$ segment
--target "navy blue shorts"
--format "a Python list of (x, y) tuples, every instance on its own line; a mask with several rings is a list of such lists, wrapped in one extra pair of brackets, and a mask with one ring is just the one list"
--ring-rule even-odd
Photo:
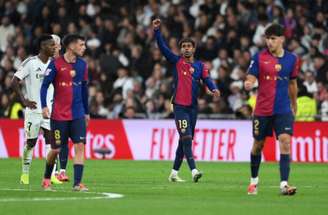
[(193, 137), (196, 124), (198, 110), (196, 109), (198, 108), (186, 107), (178, 105), (174, 105), (174, 113), (176, 126), (179, 133), (180, 137), (186, 136), (190, 136)]
[(68, 121), (60, 121), (51, 119), (51, 131), (53, 132), (54, 142), (52, 149), (53, 148), (57, 148), (62, 147), (60, 146), (68, 143), (68, 138), (70, 138), (74, 144), (78, 143), (82, 143), (81, 142), (85, 144), (86, 138), (86, 125), (85, 118), (79, 118), (81, 119), (77, 119)]
[(293, 114), (276, 114), (278, 115), (268, 116), (254, 116), (253, 119), (253, 137), (257, 140), (263, 140), (268, 136), (273, 136), (273, 131), (274, 129), (275, 133), (277, 139), (280, 134), (286, 134), (293, 135), (293, 130), (294, 118)]

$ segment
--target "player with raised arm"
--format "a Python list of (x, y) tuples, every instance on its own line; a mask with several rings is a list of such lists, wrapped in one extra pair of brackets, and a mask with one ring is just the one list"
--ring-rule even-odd
[[(41, 85), (44, 78), (46, 69), (55, 50), (55, 44), (51, 35), (42, 35), (38, 40), (39, 54), (28, 58), (20, 65), (12, 80), (12, 86), (17, 95), (19, 96), (22, 103), (25, 108), (24, 121), (24, 128), (26, 141), (23, 152), (22, 161), (22, 173), (20, 179), (20, 184), (29, 184), (29, 172), (32, 160), (33, 149), (37, 141), (40, 129), (42, 129), (46, 144), (46, 155), (50, 150), (51, 143), (50, 126), (50, 121), (42, 118), (42, 112), (40, 94)], [(48, 95), (46, 99), (50, 105), (52, 104), (53, 92), (53, 88), (51, 85)], [(26, 96), (23, 95), (20, 86), (21, 81), (25, 82)], [(55, 183), (59, 181), (56, 178), (52, 178)]]
[(195, 183), (202, 177), (202, 173), (196, 167), (195, 161), (193, 157), (192, 148), (192, 143), (197, 117), (197, 99), (201, 80), (204, 82), (214, 96), (220, 96), (220, 93), (216, 86), (209, 76), (209, 72), (205, 64), (198, 60), (194, 59), (195, 47), (195, 42), (189, 38), (184, 38), (180, 40), (179, 44), (181, 55), (179, 56), (173, 53), (167, 46), (161, 34), (160, 29), (161, 19), (154, 19), (152, 25), (157, 43), (161, 52), (169, 62), (175, 66), (172, 72), (174, 79), (175, 86), (174, 89), (174, 95), (172, 100), (176, 124), (179, 135), (179, 141), (174, 162), (174, 164), (168, 179), (172, 182), (181, 182), (185, 181), (178, 176), (178, 172), (182, 163), (184, 156), (186, 157), (188, 165), (192, 174), (192, 179)]
[[(74, 144), (74, 149), (75, 153), (74, 160), (74, 176), (73, 191), (88, 191), (87, 187), (81, 183), (83, 174), (84, 164), (84, 153), (86, 137), (86, 127), (89, 119), (88, 102), (88, 89), (87, 85), (88, 79), (88, 73), (87, 64), (82, 58), (86, 48), (84, 38), (76, 34), (69, 34), (64, 37), (63, 44), (66, 50), (64, 55), (52, 60), (48, 66), (47, 73), (42, 84), (40, 95), (41, 95), (42, 114), (45, 119), (51, 117), (51, 131), (53, 132), (54, 142), (52, 149), (48, 155), (42, 186), (45, 190), (51, 190), (50, 178), (56, 158), (63, 144), (67, 144), (69, 137)], [(46, 100), (48, 88), (51, 83), (54, 85), (54, 97), (53, 110), (50, 116), (47, 100)]]
[(266, 136), (272, 136), (274, 129), (276, 138), (279, 140), (280, 156), (280, 190), (282, 195), (294, 195), (296, 192), (296, 187), (292, 187), (288, 183), (290, 168), (290, 148), (291, 138), (293, 134), (293, 128), (294, 116), (297, 110), (296, 100), (297, 96), (297, 83), (296, 79), (300, 68), (299, 58), (294, 54), (288, 51), (283, 48), (284, 39), (284, 27), (278, 24), (270, 24), (265, 31), (265, 39), (267, 48), (253, 56), (244, 85), (246, 90), (251, 90), (258, 80), (258, 94), (253, 119), (253, 134), (254, 140), (251, 152), (251, 159), (250, 163), (251, 173), (251, 177), (250, 184), (248, 188), (248, 194), (257, 194), (259, 181), (258, 174), (261, 161), (261, 155), (265, 142)]

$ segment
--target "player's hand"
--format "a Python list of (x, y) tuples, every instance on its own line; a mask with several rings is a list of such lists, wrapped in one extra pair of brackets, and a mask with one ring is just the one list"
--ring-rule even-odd
[(25, 107), (27, 107), (31, 109), (36, 109), (37, 107), (37, 103), (35, 101), (31, 101), (27, 99), (25, 99), (22, 101), (22, 105)]
[(245, 90), (249, 91), (253, 88), (254, 84), (250, 81), (245, 80), (247, 81), (244, 82), (244, 86)]
[(296, 116), (297, 112), (297, 106), (295, 105), (291, 105), (291, 109), (294, 116)]
[(90, 119), (90, 115), (88, 114), (86, 115), (85, 116), (86, 127), (88, 127), (88, 126)]
[(159, 28), (161, 24), (161, 20), (157, 18), (158, 19), (156, 19), (152, 21), (152, 25), (154, 30)]
[(48, 119), (50, 118), (50, 113), (48, 107), (44, 107), (42, 110), (42, 114), (43, 118)]
[(212, 92), (214, 97), (220, 97), (220, 91), (218, 89), (214, 89)]

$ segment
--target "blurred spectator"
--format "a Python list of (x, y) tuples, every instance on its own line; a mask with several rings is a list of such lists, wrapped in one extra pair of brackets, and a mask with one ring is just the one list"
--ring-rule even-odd
[(297, 111), (295, 119), (297, 121), (314, 121), (317, 114), (317, 105), (315, 99), (313, 98), (313, 94), (312, 94), (308, 91), (307, 87), (302, 84), (299, 85), (299, 90), (297, 100)]

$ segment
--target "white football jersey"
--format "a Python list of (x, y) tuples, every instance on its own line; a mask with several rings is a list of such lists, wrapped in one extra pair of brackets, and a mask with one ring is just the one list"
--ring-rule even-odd
[[(25, 84), (26, 92), (25, 98), (29, 99), (31, 101), (35, 101), (37, 104), (37, 108), (33, 110), (26, 107), (26, 112), (31, 112), (42, 113), (40, 94), (41, 87), (45, 74), (45, 72), (49, 64), (51, 59), (49, 59), (47, 63), (43, 63), (38, 56), (28, 57), (25, 61), (23, 61), (14, 75), (21, 80), (24, 80)], [(47, 102), (50, 112), (52, 107), (54, 90), (53, 85), (50, 85), (48, 89), (47, 98)]]

